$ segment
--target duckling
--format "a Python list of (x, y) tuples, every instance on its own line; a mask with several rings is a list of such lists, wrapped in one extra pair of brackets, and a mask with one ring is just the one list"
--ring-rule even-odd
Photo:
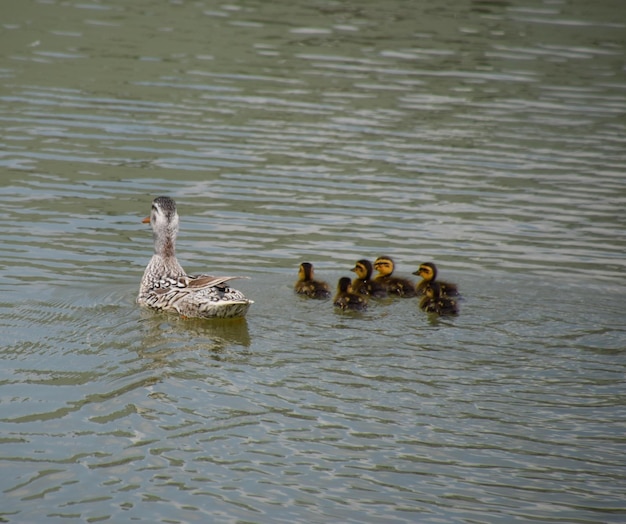
[(357, 276), (352, 283), (353, 292), (359, 294), (379, 298), (385, 297), (387, 294), (385, 286), (378, 282), (371, 280), (373, 269), (371, 262), (365, 259), (362, 259), (356, 262), (355, 267), (351, 269)]
[(408, 297), (414, 297), (416, 294), (414, 283), (407, 279), (392, 276), (395, 267), (393, 259), (387, 256), (379, 256), (374, 262), (373, 266), (378, 272), (378, 274), (373, 281), (379, 283), (385, 287), (388, 294), (393, 296)]
[(359, 311), (367, 309), (367, 297), (353, 292), (351, 280), (349, 277), (343, 277), (338, 280), (337, 292), (334, 298), (333, 302), (335, 306), (343, 310), (350, 310)]
[(449, 297), (441, 294), (441, 284), (437, 282), (430, 282), (424, 289), (424, 295), (420, 302), (420, 308), (427, 313), (435, 313), (439, 315), (454, 315), (458, 314), (458, 309), (456, 301)]
[(331, 294), (328, 284), (322, 281), (314, 280), (314, 269), (312, 263), (304, 262), (299, 265), (298, 280), (294, 285), (294, 289), (297, 294), (302, 294), (312, 298), (317, 298), (321, 299), (326, 298), (330, 298)]
[(440, 289), (440, 294), (443, 296), (460, 296), (457, 285), (453, 283), (436, 280), (437, 276), (437, 268), (433, 262), (427, 262), (420, 265), (417, 271), (413, 272), (413, 274), (421, 276), (423, 280), (416, 285), (416, 293), (419, 295), (425, 295), (425, 290), (430, 283), (438, 282)]

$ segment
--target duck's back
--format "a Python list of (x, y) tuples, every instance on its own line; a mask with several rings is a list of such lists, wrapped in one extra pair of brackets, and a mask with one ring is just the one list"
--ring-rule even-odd
[(375, 280), (355, 279), (352, 284), (352, 289), (353, 293), (369, 296), (376, 298), (384, 298), (387, 294), (386, 286)]
[(375, 281), (384, 287), (388, 295), (392, 296), (409, 297), (414, 297), (416, 294), (416, 289), (414, 283), (404, 278), (389, 276), (380, 276), (375, 279)]
[(435, 313), (439, 315), (454, 315), (458, 314), (458, 307), (456, 301), (448, 297), (443, 296), (436, 298), (425, 296), (420, 300), (420, 308), (427, 313)]
[[(457, 284), (445, 281), (441, 281), (437, 280), (436, 282), (439, 284), (441, 291), (441, 295), (446, 296), (456, 297), (460, 296)], [(417, 295), (424, 295), (430, 283), (430, 282), (423, 280), (418, 283), (415, 289)]]
[(361, 311), (367, 309), (367, 300), (365, 296), (354, 293), (344, 292), (337, 295), (334, 300), (334, 305), (338, 307), (343, 310)]
[(306, 281), (297, 281), (294, 287), (296, 293), (305, 295), (312, 298), (316, 298), (320, 299), (325, 298), (329, 298), (331, 294), (330, 289), (327, 283), (321, 281), (311, 280)]

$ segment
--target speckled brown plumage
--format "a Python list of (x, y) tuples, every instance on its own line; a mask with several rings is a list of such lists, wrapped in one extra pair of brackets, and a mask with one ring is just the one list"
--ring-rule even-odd
[(150, 216), (144, 219), (145, 224), (149, 222), (153, 230), (154, 244), (154, 253), (143, 274), (137, 299), (138, 304), (157, 310), (172, 311), (189, 318), (229, 318), (245, 316), (252, 302), (239, 291), (229, 287), (226, 283), (233, 279), (242, 277), (228, 276), (217, 277), (206, 275), (188, 276), (177, 260), (175, 252), (175, 244), (179, 226), (179, 218), (174, 200), (168, 197), (157, 197), (153, 202)]

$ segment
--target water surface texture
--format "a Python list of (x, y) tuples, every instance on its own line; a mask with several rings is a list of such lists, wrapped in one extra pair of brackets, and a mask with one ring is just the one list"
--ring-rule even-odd
[[(0, 333), (0, 522), (441, 523), (594, 523), (626, 521), (626, 298), (626, 22), (623, 1), (443, 0), (215, 2), (4, 0), (0, 6)], [(189, 271), (248, 276), (235, 285), (255, 301), (245, 321), (191, 321), (138, 309), (134, 302), (142, 272), (152, 253), (151, 231), (140, 220), (149, 213), (151, 199), (163, 193), (176, 199), (181, 217), (178, 258)], [(415, 299), (378, 300), (363, 314), (339, 314), (329, 301), (309, 301), (292, 293), (299, 263), (308, 260), (333, 288), (359, 258), (394, 257), (399, 275), (409, 277), (422, 261), (437, 262), (442, 278), (457, 282), (464, 296), (459, 317), (437, 318), (421, 313)]]

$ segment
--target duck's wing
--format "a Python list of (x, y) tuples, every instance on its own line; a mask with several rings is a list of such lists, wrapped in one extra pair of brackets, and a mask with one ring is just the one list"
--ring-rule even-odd
[(197, 276), (189, 276), (188, 279), (187, 288), (195, 290), (214, 287), (219, 287), (226, 282), (235, 279), (246, 279), (250, 277), (234, 276), (222, 276), (200, 275)]
[(455, 297), (460, 296), (457, 284), (443, 281), (438, 281), (441, 288), (441, 294), (443, 295)]

